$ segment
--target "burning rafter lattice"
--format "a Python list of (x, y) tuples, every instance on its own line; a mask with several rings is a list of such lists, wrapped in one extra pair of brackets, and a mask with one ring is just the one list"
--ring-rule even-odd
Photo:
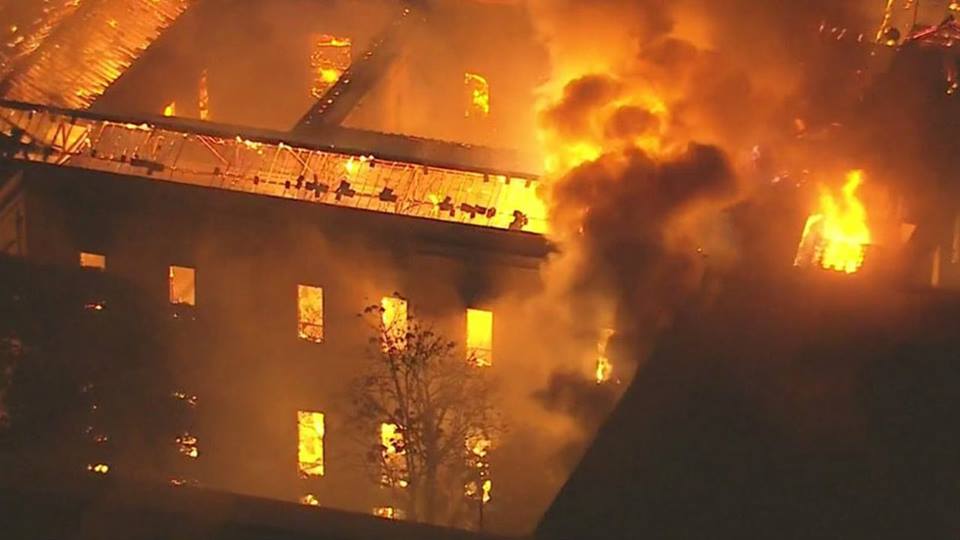
[(527, 232), (545, 232), (547, 211), (537, 192), (538, 180), (446, 168), (317, 150), (278, 142), (264, 142), (200, 134), (147, 124), (120, 123), (91, 114), (75, 115), (39, 106), (29, 108), (0, 105), (0, 132), (17, 140), (19, 146), (13, 157), (17, 159), (174, 182), (338, 206), (502, 229), (516, 229), (519, 221)]
[[(6, 98), (76, 108), (87, 108), (116, 80), (123, 74), (152, 42), (190, 6), (192, 0), (101, 0), (97, 2), (77, 0), (72, 4), (54, 11), (49, 22), (34, 32), (33, 43), (13, 60), (0, 88)], [(51, 35), (53, 26), (58, 31)]]

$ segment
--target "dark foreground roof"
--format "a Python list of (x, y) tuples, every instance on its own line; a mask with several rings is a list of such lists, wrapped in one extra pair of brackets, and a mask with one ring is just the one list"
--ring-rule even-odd
[(794, 275), (774, 281), (741, 280), (702, 306), (685, 313), (671, 332), (663, 338), (540, 525), (536, 536), (546, 539), (614, 538), (623, 539), (948, 538), (960, 530), (960, 359), (960, 301), (931, 292), (911, 293), (845, 275)]
[(315, 507), (193, 488), (126, 483), (108, 477), (63, 482), (58, 485), (12, 484), (0, 481), (0, 520), (3, 540), (68, 540), (77, 539), (122, 540), (137, 539), (188, 540), (369, 540), (378, 539), (401, 540), (449, 540), (497, 538), (468, 532), (390, 520)]

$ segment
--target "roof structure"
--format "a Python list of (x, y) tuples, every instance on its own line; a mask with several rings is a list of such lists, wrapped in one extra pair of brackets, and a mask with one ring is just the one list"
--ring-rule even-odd
[[(538, 160), (519, 151), (479, 143), (499, 140), (497, 122), (463, 117), (463, 70), (485, 63), (475, 58), (438, 60), (430, 49), (412, 42), (438, 32), (439, 21), (453, 21), (448, 3), (426, 0), (385, 0), (335, 3), (300, 0), (226, 2), (222, 0), (84, 0), (54, 5), (39, 13), (10, 12), (34, 23), (17, 31), (0, 63), (1, 131), (14, 158), (217, 187), (504, 229), (545, 232), (546, 211), (537, 191)], [(429, 75), (419, 85), (432, 107), (446, 102), (446, 112), (405, 109), (406, 96), (385, 96), (383, 85), (407, 79), (412, 65), (428, 65), (456, 84), (438, 89), (454, 96), (431, 93)], [(498, 18), (516, 7), (485, 3), (471, 7)], [(425, 117), (431, 122), (427, 130), (407, 129), (399, 118)], [(453, 134), (441, 141), (433, 135)]]

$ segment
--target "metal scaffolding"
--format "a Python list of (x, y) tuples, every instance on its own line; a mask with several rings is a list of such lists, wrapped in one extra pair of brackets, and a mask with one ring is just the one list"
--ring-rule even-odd
[(358, 209), (502, 229), (542, 233), (546, 231), (546, 208), (538, 194), (538, 179), (442, 167), (298, 146), (274, 140), (218, 136), (148, 123), (125, 123), (88, 113), (6, 102), (0, 104), (0, 132), (7, 137), (7, 154), (10, 158), (126, 175)]

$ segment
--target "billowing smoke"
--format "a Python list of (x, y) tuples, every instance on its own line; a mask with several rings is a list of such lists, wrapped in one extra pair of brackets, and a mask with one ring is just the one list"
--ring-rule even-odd
[[(563, 304), (575, 317), (564, 318), (572, 335), (607, 326), (617, 331), (610, 354), (620, 382), (628, 382), (657, 337), (677, 312), (717, 276), (738, 266), (743, 236), (730, 212), (781, 172), (804, 169), (813, 150), (805, 137), (812, 126), (836, 124), (837, 114), (858, 95), (869, 75), (862, 70), (862, 54), (823, 44), (844, 39), (868, 43), (877, 28), (869, 2), (722, 1), (713, 3), (610, 0), (591, 2), (531, 0), (527, 4), (551, 59), (551, 78), (541, 87), (538, 127), (545, 164), (552, 239), (559, 250), (544, 269), (549, 305)], [(600, 419), (588, 412), (607, 408), (609, 396), (622, 393), (622, 386), (587, 387), (569, 375), (570, 365), (558, 366), (536, 397), (549, 411), (569, 415), (588, 435)]]

